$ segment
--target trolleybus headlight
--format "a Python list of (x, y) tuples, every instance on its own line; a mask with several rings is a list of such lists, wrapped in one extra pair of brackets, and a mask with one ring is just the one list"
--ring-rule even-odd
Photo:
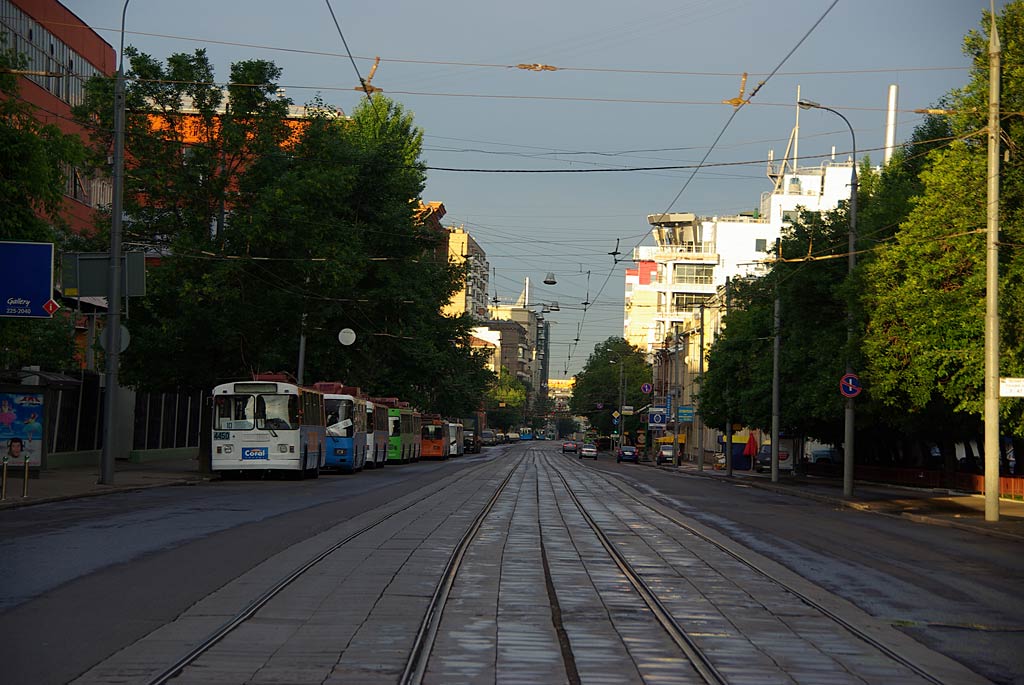
[(279, 452), (284, 453), (288, 451), (288, 446), (284, 444), (279, 444), (278, 447)]
[(346, 448), (335, 448), (334, 452), (335, 456), (345, 456), (347, 452)]

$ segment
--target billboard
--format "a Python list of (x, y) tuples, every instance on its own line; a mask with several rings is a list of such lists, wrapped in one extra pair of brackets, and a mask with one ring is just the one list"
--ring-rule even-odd
[(7, 458), (9, 467), (24, 465), (25, 455), (28, 455), (30, 468), (40, 468), (42, 462), (43, 440), (45, 420), (45, 407), (43, 392), (0, 392), (0, 447)]
[(24, 318), (50, 318), (59, 306), (53, 300), (54, 247), (52, 243), (0, 241), (0, 316)]

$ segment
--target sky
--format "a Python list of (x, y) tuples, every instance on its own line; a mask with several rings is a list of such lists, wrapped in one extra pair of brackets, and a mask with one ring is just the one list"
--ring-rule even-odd
[[(770, 185), (765, 172), (770, 150), (780, 160), (795, 122), (797, 94), (844, 113), (855, 130), (858, 155), (881, 161), (889, 83), (899, 86), (896, 142), (907, 139), (923, 118), (912, 110), (934, 106), (944, 94), (967, 83), (969, 62), (962, 52), (963, 35), (979, 26), (989, 0), (654, 0), (635, 3), (606, 0), (487, 2), (464, 0), (345, 2), (341, 0), (129, 0), (124, 41), (159, 59), (205, 47), (223, 82), (233, 61), (270, 59), (283, 69), (281, 84), (297, 105), (319, 97), (349, 112), (364, 95), (355, 88), (380, 56), (372, 84), (411, 111), (424, 134), (424, 160), (430, 168), (422, 200), (445, 203), (444, 225), (464, 226), (484, 249), (492, 267), (490, 296), (505, 304), (516, 300), (529, 278), (531, 303), (559, 302), (559, 311), (546, 316), (552, 323), (550, 377), (567, 378), (580, 371), (596, 344), (623, 333), (624, 274), (635, 246), (652, 243), (646, 216), (669, 211), (721, 217), (755, 209)], [(812, 110), (800, 114), (800, 163), (817, 165), (835, 150), (844, 160), (851, 150), (849, 129), (831, 112)], [(66, 5), (117, 49), (120, 39), (121, 0), (63, 0)], [(737, 109), (721, 102), (739, 96), (744, 71), (749, 104)], [(557, 285), (543, 285), (547, 273), (554, 273)], [(520, 64), (554, 67), (526, 70)]]

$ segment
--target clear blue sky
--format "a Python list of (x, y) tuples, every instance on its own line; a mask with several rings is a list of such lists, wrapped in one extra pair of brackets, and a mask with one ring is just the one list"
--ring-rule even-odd
[[(833, 0), (651, 0), (637, 4), (606, 0), (500, 3), (463, 1), (331, 2), (360, 73), (366, 78), (375, 55), (382, 59), (372, 83), (413, 112), (425, 135), (425, 159), (430, 166), (472, 169), (606, 169), (699, 163), (734, 110), (719, 102), (739, 94), (741, 72), (749, 72), (747, 94), (778, 65), (830, 6)], [(615, 265), (608, 253), (618, 246), (627, 255), (647, 234), (646, 215), (668, 210), (718, 216), (753, 209), (769, 185), (764, 172), (769, 149), (782, 156), (794, 122), (796, 94), (842, 111), (855, 127), (859, 149), (881, 159), (888, 84), (900, 86), (897, 141), (906, 139), (922, 118), (911, 110), (933, 105), (943, 94), (966, 83), (968, 62), (961, 50), (964, 33), (979, 26), (986, 0), (840, 0), (782, 67), (738, 113), (701, 170), (674, 203), (692, 170), (608, 173), (507, 174), (431, 170), (423, 200), (444, 202), (447, 224), (464, 224), (486, 251), (494, 270), (490, 290), (505, 302), (516, 297), (529, 276), (535, 301), (557, 300), (550, 375), (563, 378), (579, 371), (595, 344), (622, 332), (623, 277), (629, 261)], [(347, 111), (359, 100), (358, 81), (324, 0), (130, 0), (124, 41), (159, 59), (205, 46), (224, 81), (230, 62), (255, 58), (274, 60), (283, 70), (282, 84), (296, 104), (318, 95)], [(800, 156), (849, 150), (849, 134), (841, 120), (828, 112), (802, 112)], [(65, 0), (65, 4), (117, 48), (122, 0)], [(524, 71), (513, 67), (522, 63), (554, 65), (558, 71)], [(546, 272), (556, 273), (557, 286), (542, 285)], [(594, 303), (585, 313), (577, 306), (586, 300)], [(722, 168), (713, 164), (750, 162)]]

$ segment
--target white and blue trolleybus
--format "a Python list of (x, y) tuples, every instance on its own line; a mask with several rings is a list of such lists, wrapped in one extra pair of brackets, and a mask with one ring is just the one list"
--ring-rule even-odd
[(223, 473), (272, 470), (295, 471), (302, 476), (316, 477), (324, 464), (325, 418), (323, 397), (320, 392), (279, 381), (256, 380), (221, 384), (213, 389), (212, 456), (212, 471)]

